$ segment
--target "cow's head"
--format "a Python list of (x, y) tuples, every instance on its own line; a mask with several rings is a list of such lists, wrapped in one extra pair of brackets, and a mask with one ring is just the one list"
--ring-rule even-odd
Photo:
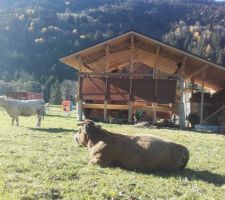
[(6, 98), (7, 97), (1, 96), (0, 97), (0, 106), (3, 106), (4, 102), (4, 101)]
[(83, 146), (87, 146), (90, 139), (92, 138), (91, 135), (95, 133), (96, 129), (100, 128), (100, 126), (95, 124), (93, 121), (89, 120), (85, 120), (84, 122), (78, 124), (78, 126), (81, 126), (79, 130), (75, 131), (75, 133), (74, 138), (76, 142), (83, 145)]

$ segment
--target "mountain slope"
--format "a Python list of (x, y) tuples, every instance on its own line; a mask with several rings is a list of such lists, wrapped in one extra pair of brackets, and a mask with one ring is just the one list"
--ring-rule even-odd
[[(0, 5), (1, 9), (0, 14), (1, 19), (0, 24), (0, 70), (11, 73), (17, 70), (25, 70), (31, 72), (37, 77), (43, 74), (47, 76), (54, 74), (61, 80), (67, 78), (74, 79), (75, 75), (74, 71), (58, 61), (59, 58), (94, 44), (132, 29), (157, 38), (196, 54), (210, 58), (213, 61), (225, 65), (223, 57), (225, 54), (223, 42), (225, 8), (224, 4), (219, 4), (212, 1), (192, 1), (178, 0), (163, 1), (151, 0), (111, 0), (107, 1), (103, 0), (59, 0), (55, 1), (45, 0), (35, 1), (37, 0), (19, 0), (13, 1), (3, 0)], [(212, 36), (216, 30), (216, 35), (199, 44), (203, 39), (196, 39), (197, 32), (204, 39), (209, 29)], [(196, 20), (198, 25), (199, 29), (192, 33), (190, 32), (190, 28), (196, 24)], [(210, 52), (214, 53), (205, 53), (209, 44)]]

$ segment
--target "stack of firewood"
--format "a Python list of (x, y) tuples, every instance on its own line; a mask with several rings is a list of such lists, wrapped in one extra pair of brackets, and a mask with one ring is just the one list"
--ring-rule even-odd
[[(193, 93), (191, 98), (190, 99), (191, 103), (192, 102), (200, 103), (201, 101), (201, 92), (195, 92), (197, 93)], [(209, 93), (204, 93), (204, 103), (211, 103), (211, 94)]]
[(215, 107), (215, 109), (219, 109), (220, 108), (224, 105), (225, 105), (225, 89), (220, 89), (222, 90), (219, 90), (215, 93), (212, 95), (212, 99), (213, 107)]

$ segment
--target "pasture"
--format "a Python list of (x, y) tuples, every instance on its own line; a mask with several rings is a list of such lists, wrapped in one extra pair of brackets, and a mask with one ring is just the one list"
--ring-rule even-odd
[(97, 166), (91, 166), (87, 165), (89, 160), (87, 149), (80, 146), (73, 141), (73, 130), (76, 129), (76, 119), (74, 113), (70, 116), (57, 112), (58, 108), (54, 108), (44, 120), (41, 128), (35, 128), (36, 121), (36, 117), (20, 117), (20, 127), (11, 127), (11, 121), (6, 114), (0, 111), (0, 200), (15, 200), (19, 199), (23, 200), (42, 199), (99, 199), (125, 199), (129, 200), (146, 199), (224, 199), (225, 193), (225, 136), (221, 135), (174, 130), (164, 129), (143, 129), (135, 128), (129, 125), (120, 125), (100, 124), (105, 128), (111, 131), (132, 134), (150, 134), (174, 141), (187, 146), (190, 151), (190, 160), (187, 167), (183, 172), (175, 173), (166, 173), (160, 172), (148, 174), (131, 171), (127, 171), (119, 168), (101, 168)]

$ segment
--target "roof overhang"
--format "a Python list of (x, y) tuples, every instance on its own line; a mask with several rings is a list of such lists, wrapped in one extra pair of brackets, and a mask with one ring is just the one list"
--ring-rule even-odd
[(153, 69), (157, 69), (160, 73), (164, 73), (173, 75), (176, 74), (186, 80), (193, 80), (199, 84), (204, 80), (206, 88), (207, 87), (214, 90), (225, 88), (225, 69), (224, 67), (197, 56), (174, 47), (167, 44), (134, 31), (130, 31), (121, 35), (98, 44), (72, 54), (60, 59), (60, 61), (81, 72), (110, 72), (116, 69), (129, 65), (131, 58), (131, 53), (134, 64), (134, 68), (138, 68), (142, 65), (146, 65)]

